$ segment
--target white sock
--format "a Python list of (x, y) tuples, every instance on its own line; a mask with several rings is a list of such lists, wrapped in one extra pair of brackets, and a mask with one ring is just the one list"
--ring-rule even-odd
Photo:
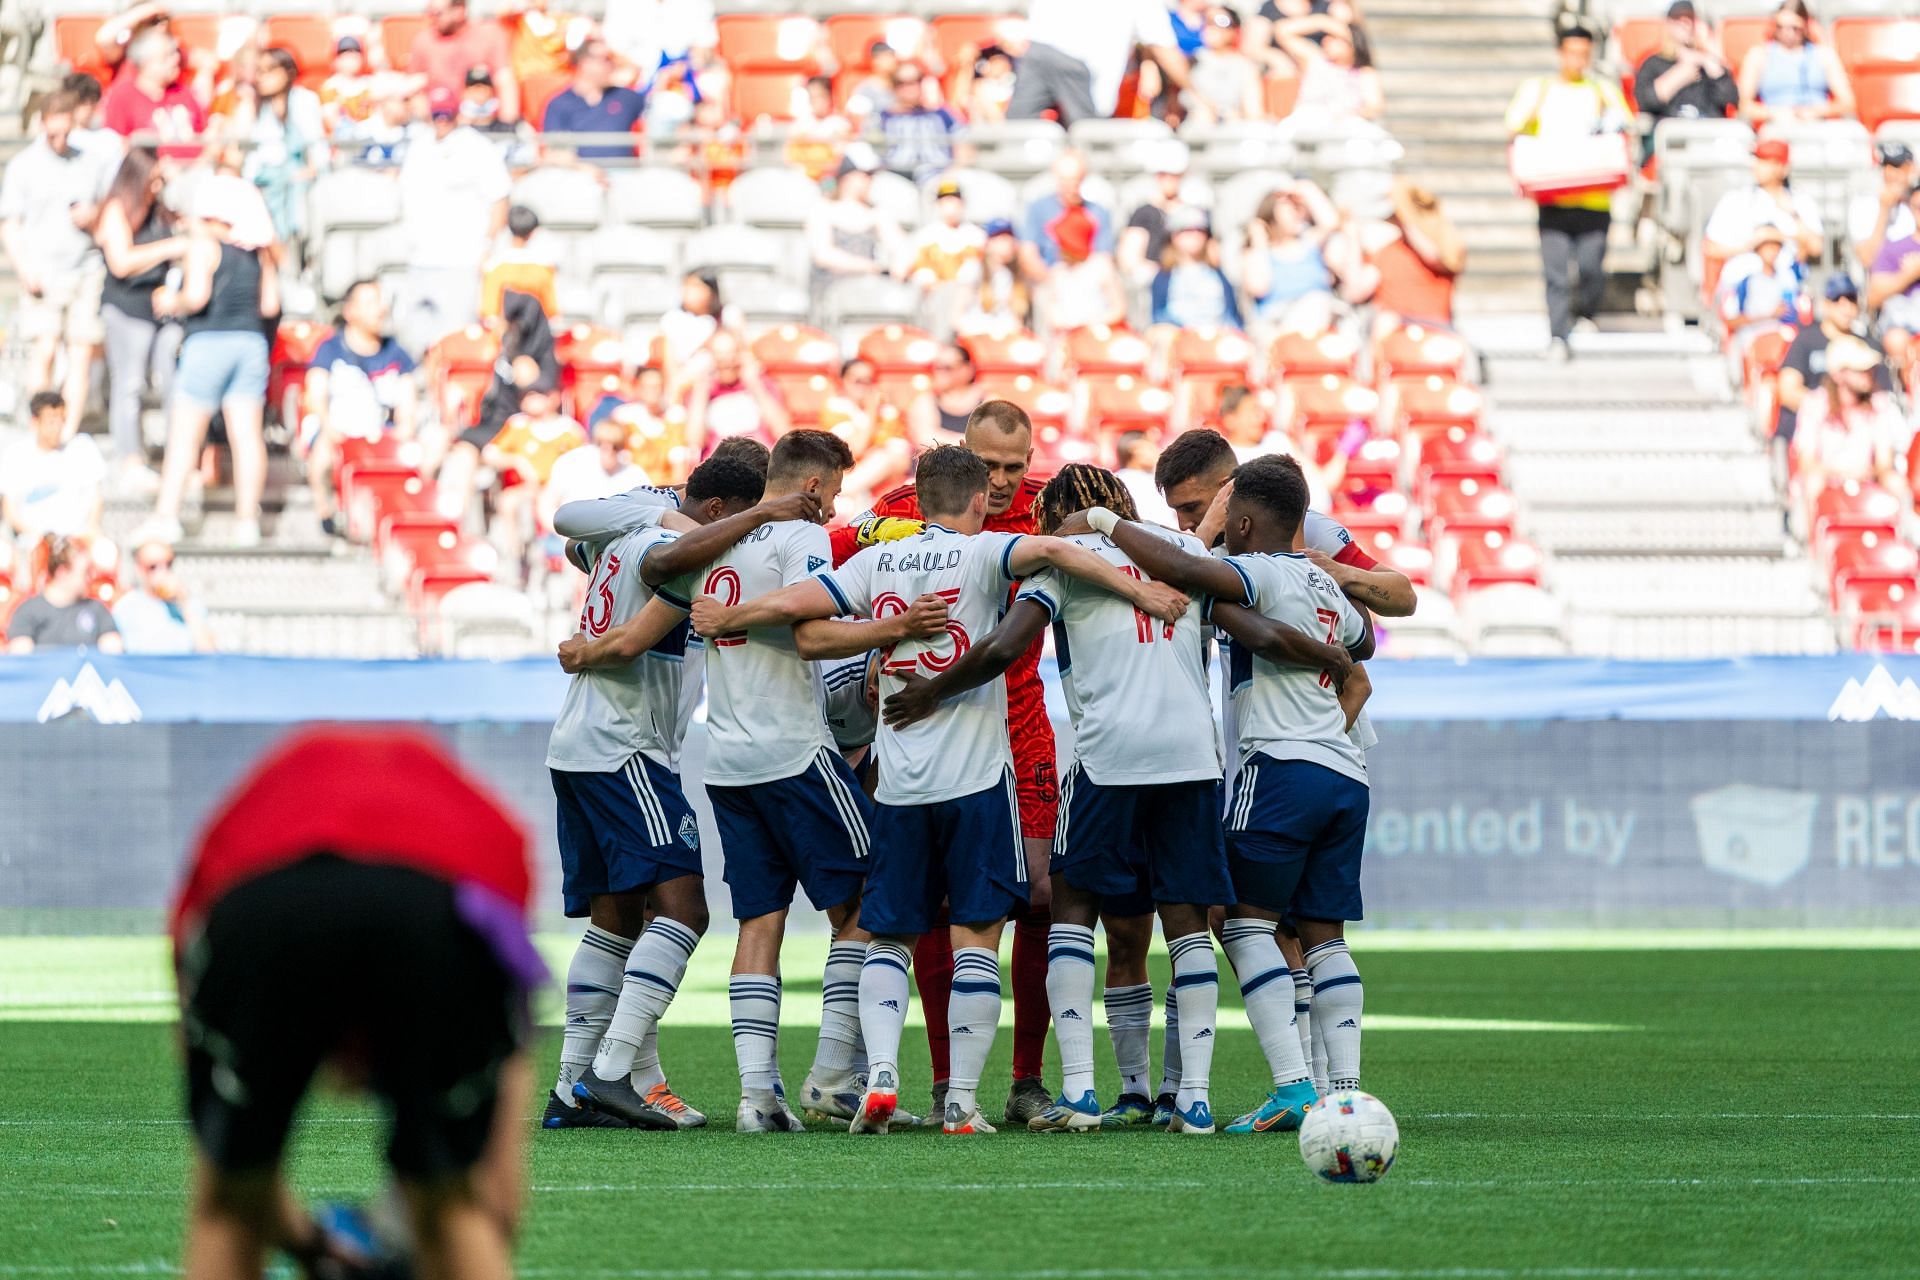
[(642, 1042), (658, 1024), (675, 995), (700, 936), (681, 923), (658, 915), (637, 941), (627, 961), (621, 992), (607, 1031), (596, 1055), (592, 1071), (602, 1079), (611, 1080), (630, 1073)]
[(1326, 1079), (1334, 1091), (1359, 1087), (1362, 1015), (1364, 998), (1362, 981), (1344, 940), (1336, 939), (1317, 946), (1306, 954), (1306, 963), (1313, 982), (1313, 999), (1316, 1011), (1315, 1029), (1326, 1050)]
[(1182, 1072), (1175, 1104), (1183, 1111), (1197, 1102), (1209, 1100), (1211, 1061), (1215, 1044), (1218, 995), (1217, 962), (1210, 935), (1204, 930), (1168, 942), (1173, 970), (1173, 988), (1181, 1033)]
[(658, 1047), (658, 1025), (648, 1030), (638, 1049), (630, 1075), (630, 1081), (633, 1088), (644, 1097), (653, 1088), (666, 1083), (666, 1076), (660, 1062)]
[(870, 1078), (885, 1070), (891, 1072), (897, 1084), (899, 1077), (898, 1053), (909, 997), (908, 973), (911, 960), (911, 949), (895, 941), (876, 939), (868, 945), (859, 980), (860, 1026), (870, 1059)]
[(821, 1027), (812, 1073), (820, 1080), (838, 1079), (848, 1074), (860, 1039), (860, 1007), (859, 994), (860, 972), (866, 955), (866, 944), (855, 942), (831, 943), (823, 976)]
[(1164, 1020), (1163, 1043), (1163, 1067), (1159, 1095), (1177, 1095), (1182, 1073), (1181, 1041), (1178, 1016), (1178, 1005), (1174, 990), (1170, 982), (1163, 1003)]
[(1314, 1037), (1312, 1033), (1312, 981), (1305, 969), (1294, 969), (1291, 974), (1294, 986), (1294, 1007), (1298, 1034), (1302, 1045), (1303, 1059), (1311, 1064), (1313, 1060)]
[(1103, 1004), (1110, 1037), (1122, 1083), (1122, 1093), (1148, 1097), (1150, 1064), (1149, 1041), (1153, 1008), (1153, 994), (1150, 982), (1122, 987), (1106, 987), (1103, 992)]
[[(1048, 1001), (1061, 1060), (1063, 1079), (1061, 1097), (1076, 1101), (1094, 1088), (1093, 1031), (1091, 1021), (1094, 978), (1093, 930), (1088, 927), (1056, 923), (1049, 928), (1046, 982)], [(999, 1013), (996, 994), (995, 1018)]]
[(625, 962), (634, 945), (633, 940), (589, 924), (570, 963), (567, 976), (565, 1026), (559, 1069), (554, 1092), (569, 1108), (578, 1105), (572, 1094), (572, 1085), (589, 1069), (610, 1021), (620, 993)]
[(770, 975), (732, 975), (728, 981), (732, 1032), (743, 1093), (772, 1090), (776, 1073), (775, 1060), (781, 992), (777, 980)]
[(862, 1033), (854, 1046), (850, 1066), (851, 1072), (858, 1077), (864, 1077), (869, 1074), (870, 1064), (866, 1048), (864, 1034)]
[[(949, 1108), (958, 1105), (963, 1117), (977, 1109), (977, 1089), (996, 1034), (1002, 1001), (998, 956), (995, 951), (976, 947), (955, 948), (954, 977), (949, 1003), (950, 1073), (946, 1098)], [(1086, 1005), (1091, 1004), (1091, 973), (1089, 969)]]
[(1222, 940), (1241, 989), (1245, 1008), (1271, 1071), (1274, 1085), (1283, 1085), (1305, 1080), (1310, 1076), (1301, 1049), (1295, 1021), (1291, 971), (1275, 940), (1276, 922), (1249, 918), (1227, 920)]

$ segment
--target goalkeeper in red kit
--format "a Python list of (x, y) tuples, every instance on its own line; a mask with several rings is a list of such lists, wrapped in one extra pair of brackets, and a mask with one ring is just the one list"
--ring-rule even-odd
[[(1005, 1113), (1008, 1123), (1021, 1126), (1052, 1104), (1052, 1094), (1040, 1078), (1050, 1015), (1046, 989), (1047, 945), (1050, 924), (1049, 867), (1058, 800), (1055, 743), (1038, 668), (1043, 642), (1038, 641), (1006, 672), (1009, 739), (1017, 770), (1018, 803), (1032, 896), (1026, 914), (1015, 918), (1011, 969), (1014, 1011), (1013, 1083)], [(1034, 502), (1045, 482), (1029, 475), (1033, 426), (1024, 411), (1007, 401), (986, 401), (971, 414), (966, 428), (964, 445), (989, 465), (986, 531), (1035, 534)], [(927, 1024), (933, 1076), (934, 1116), (943, 1115), (948, 1068), (947, 1008), (953, 973), (953, 955), (947, 929), (934, 929), (923, 935), (916, 949), (912, 967)], [(878, 497), (868, 513), (831, 535), (836, 566), (865, 546), (920, 532), (921, 512), (915, 490), (909, 483)]]

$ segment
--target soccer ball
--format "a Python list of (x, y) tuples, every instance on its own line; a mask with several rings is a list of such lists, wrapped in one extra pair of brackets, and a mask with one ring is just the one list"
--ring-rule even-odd
[(1394, 1162), (1398, 1144), (1398, 1125), (1388, 1108), (1374, 1096), (1356, 1090), (1336, 1092), (1325, 1097), (1306, 1114), (1299, 1132), (1300, 1153), (1306, 1166), (1324, 1180), (1339, 1183), (1372, 1183), (1384, 1177)]

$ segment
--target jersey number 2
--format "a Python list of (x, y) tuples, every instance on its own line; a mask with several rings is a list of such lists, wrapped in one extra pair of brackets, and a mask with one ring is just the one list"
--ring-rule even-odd
[[(716, 598), (723, 605), (730, 608), (740, 602), (742, 595), (742, 584), (737, 571), (730, 566), (715, 567), (709, 574), (703, 588), (703, 594)], [(744, 631), (734, 631), (710, 638), (717, 647), (736, 647), (745, 643), (748, 637)]]

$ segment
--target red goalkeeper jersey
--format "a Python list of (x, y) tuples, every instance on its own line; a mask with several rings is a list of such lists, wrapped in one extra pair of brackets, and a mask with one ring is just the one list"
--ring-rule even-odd
[[(1016, 764), (1021, 824), (1026, 837), (1052, 838), (1058, 798), (1054, 735), (1046, 707), (1038, 665), (1044, 643), (1044, 635), (1007, 671), (1009, 741)], [(1033, 506), (1046, 481), (1030, 476), (1024, 478), (1007, 511), (985, 518), (986, 531), (1036, 534)], [(904, 484), (877, 498), (862, 519), (873, 516), (918, 520), (923, 518), (914, 485)], [(838, 567), (859, 550), (857, 530), (850, 525), (831, 531), (834, 564)]]

